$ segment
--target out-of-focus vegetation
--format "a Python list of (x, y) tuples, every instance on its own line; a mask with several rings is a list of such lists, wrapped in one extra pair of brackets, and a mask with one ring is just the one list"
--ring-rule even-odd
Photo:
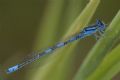
[[(120, 1), (110, 0), (0, 0), (0, 66), (0, 75), (1, 79), (6, 78), (9, 80), (112, 80), (110, 79), (116, 80), (120, 80), (119, 74), (119, 70), (120, 65), (119, 64), (120, 60), (119, 57), (120, 51), (119, 53), (119, 48), (120, 24), (120, 12), (118, 12), (120, 8)], [(29, 65), (14, 73), (9, 75), (5, 74), (4, 70), (10, 66), (18, 63), (27, 55), (34, 51), (38, 50), (42, 51), (46, 48), (55, 44), (60, 41), (67, 39), (87, 26), (94, 23), (96, 19), (100, 19), (106, 23), (108, 27), (103, 37), (96, 43), (93, 37), (88, 37), (82, 40), (74, 42), (62, 48), (55, 51), (52, 55), (48, 55)]]

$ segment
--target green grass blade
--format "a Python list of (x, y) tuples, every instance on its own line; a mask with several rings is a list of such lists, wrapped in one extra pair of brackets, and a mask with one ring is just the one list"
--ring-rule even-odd
[[(53, 45), (54, 42), (56, 42), (56, 35), (57, 31), (56, 31), (58, 27), (60, 18), (61, 18), (61, 14), (63, 10), (64, 0), (55, 0), (51, 1), (53, 0), (48, 0), (47, 2), (47, 6), (45, 6), (45, 9), (44, 14), (42, 20), (40, 24), (40, 26), (38, 30), (36, 41), (34, 47), (35, 52), (37, 50), (42, 50), (42, 49), (47, 47)], [(30, 80), (32, 76), (36, 71), (38, 67), (36, 66), (39, 64), (35, 63), (33, 63), (35, 64), (29, 67), (32, 67), (32, 70), (28, 71), (27, 74), (28, 76), (25, 77), (29, 79), (27, 80)]]
[(55, 41), (56, 37), (56, 32), (58, 31), (56, 31), (58, 27), (60, 18), (61, 16), (61, 14), (63, 10), (64, 0), (54, 0), (54, 2), (53, 2), (50, 0), (48, 0), (48, 3), (45, 9), (42, 21), (41, 20), (40, 29), (39, 28), (38, 33), (35, 45), (35, 50), (39, 50), (42, 46), (44, 48), (48, 46), (49, 44), (49, 46), (53, 44), (56, 40)]
[[(70, 66), (72, 64), (68, 61), (71, 59), (72, 61), (73, 57), (72, 59), (73, 56), (71, 56), (76, 54), (70, 52), (72, 51), (70, 50), (75, 50), (73, 49), (76, 45), (76, 43), (72, 44), (71, 43), (71, 48), (67, 46), (56, 51), (55, 54), (49, 57), (46, 63), (46, 65), (44, 65), (41, 67), (40, 68), (33, 79), (34, 80), (40, 79), (41, 80), (65, 80), (67, 79), (63, 76), (67, 76), (65, 75), (69, 72), (68, 71), (66, 66)], [(62, 42), (63, 41), (64, 41), (66, 37), (70, 37), (69, 36), (78, 32), (89, 23), (92, 17), (95, 12), (98, 5), (100, 1), (101, 0), (94, 0), (90, 1), (88, 5), (87, 5), (83, 11), (78, 17), (74, 23), (72, 25), (63, 38)], [(69, 49), (70, 51), (66, 51)], [(69, 68), (69, 70), (73, 70), (71, 69)], [(67, 69), (67, 73), (66, 71)], [(52, 75), (51, 73), (52, 71)], [(67, 63), (69, 64), (66, 64)], [(63, 65), (64, 64), (66, 65)]]
[(103, 36), (98, 42), (88, 55), (84, 62), (83, 63), (77, 74), (75, 78), (75, 80), (84, 80), (91, 74), (93, 73), (91, 72), (95, 72), (94, 71), (98, 66), (101, 61), (107, 53), (109, 50), (110, 52), (111, 47), (113, 46), (117, 39), (118, 41), (120, 34), (120, 10), (110, 25), (105, 32)]
[[(69, 45), (71, 46), (66, 46), (62, 51), (60, 54), (63, 55), (60, 61), (59, 60), (58, 68), (57, 68), (54, 76), (56, 76), (55, 80), (56, 79), (61, 80), (71, 80), (73, 78), (74, 74), (73, 72), (75, 72), (76, 65), (75, 67), (76, 58), (75, 55), (77, 54), (74, 53), (75, 51), (74, 52), (75, 48), (79, 45), (76, 44), (79, 42), (75, 42), (75, 43)], [(76, 21), (73, 25), (74, 27), (76, 22), (76, 27), (77, 28), (79, 29), (76, 29), (76, 31), (81, 29), (88, 24), (91, 19), (91, 18), (93, 15), (96, 9), (99, 4), (99, 1), (95, 0), (97, 1), (89, 3), (82, 13), (81, 13), (80, 17), (81, 15), (83, 16), (79, 18), (78, 21)], [(78, 25), (83, 21), (84, 22), (83, 26), (81, 26), (77, 27), (77, 25)], [(66, 37), (69, 36), (70, 33), (69, 34), (69, 30), (68, 31), (68, 36), (66, 33)], [(85, 13), (89, 13), (88, 17), (87, 15), (86, 17)], [(70, 29), (71, 31), (70, 32), (72, 32), (72, 30), (74, 30), (75, 29)], [(84, 19), (88, 19), (88, 23), (86, 20)], [(94, 5), (94, 9), (92, 8)], [(90, 10), (91, 12), (92, 13), (89, 12)], [(88, 8), (89, 6), (89, 10)]]
[(119, 45), (113, 50), (111, 51), (113, 52), (111, 52), (107, 55), (106, 56), (103, 60), (99, 67), (97, 68), (93, 74), (89, 77), (88, 78), (87, 80), (109, 80), (113, 78), (119, 71), (120, 73), (120, 54), (119, 49), (120, 51), (120, 45)]
[(61, 24), (58, 26), (60, 26), (58, 30), (59, 34), (58, 38), (59, 36), (60, 40), (61, 38), (66, 32), (69, 28), (71, 24), (72, 22), (73, 24), (73, 21), (77, 18), (75, 17), (79, 17), (78, 16), (82, 11), (86, 4), (86, 0), (67, 0), (64, 2), (68, 4), (64, 6), (64, 10), (61, 18)]
[[(87, 26), (87, 25), (91, 19), (96, 10), (97, 7), (100, 1), (101, 0), (90, 0), (89, 4), (87, 5), (83, 11), (77, 18), (70, 28), (69, 28), (64, 37), (64, 38), (69, 37), (69, 36), (74, 34), (78, 32), (80, 32), (81, 29), (83, 29), (83, 27)], [(63, 38), (63, 40), (64, 40), (64, 39)]]

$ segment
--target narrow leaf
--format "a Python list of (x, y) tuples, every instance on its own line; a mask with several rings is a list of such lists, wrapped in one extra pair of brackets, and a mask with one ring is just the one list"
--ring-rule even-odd
[[(37, 74), (38, 74), (40, 75), (36, 75), (34, 79), (35, 80), (39, 79), (42, 80), (65, 80), (67, 79), (64, 77), (62, 77), (66, 75), (66, 73), (65, 73), (67, 69), (65, 68), (68, 68), (64, 66), (71, 66), (71, 64), (69, 61), (71, 58), (71, 61), (73, 56), (71, 56), (76, 54), (71, 53), (71, 50), (74, 50), (74, 48), (76, 45), (76, 43), (72, 44), (71, 44), (71, 48), (67, 46), (56, 51), (55, 54), (48, 58), (47, 63), (46, 61), (46, 65), (42, 65), (44, 66), (39, 69)], [(80, 28), (81, 29), (87, 25), (90, 21), (92, 17), (95, 12), (98, 5), (100, 1), (101, 0), (94, 0), (90, 1), (88, 5), (85, 8), (81, 14), (80, 14), (72, 25), (63, 38), (62, 41), (64, 41), (66, 37), (70, 37), (69, 36), (78, 32), (80, 32)], [(68, 51), (66, 50), (70, 50), (70, 52)], [(69, 62), (68, 64), (65, 63)], [(69, 70), (71, 70), (70, 68)], [(51, 73), (52, 71), (52, 75)], [(63, 65), (64, 64), (66, 65)]]
[(119, 11), (115, 18), (114, 18), (112, 22), (105, 32), (103, 36), (102, 38), (101, 36), (101, 38), (90, 52), (83, 63), (78, 72), (75, 78), (75, 80), (85, 80), (91, 73), (92, 75), (92, 71), (93, 73), (96, 68), (97, 68), (101, 61), (107, 53), (109, 50), (110, 52), (110, 50), (114, 44), (118, 39), (120, 35), (120, 25), (119, 27), (120, 23), (120, 11)]
[(119, 71), (120, 73), (120, 54), (119, 49), (120, 51), (120, 45), (119, 45), (113, 50), (111, 51), (113, 52), (111, 52), (107, 55), (106, 56), (103, 60), (99, 67), (97, 68), (93, 74), (89, 77), (88, 78), (87, 80), (109, 80), (113, 78)]

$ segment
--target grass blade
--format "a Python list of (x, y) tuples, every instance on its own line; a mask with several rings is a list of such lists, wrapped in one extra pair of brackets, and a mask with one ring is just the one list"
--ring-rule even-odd
[(87, 80), (109, 80), (113, 78), (119, 71), (120, 73), (120, 54), (119, 49), (120, 51), (120, 45), (119, 45), (113, 50), (111, 51), (113, 52), (111, 52), (107, 55), (106, 56), (103, 60), (99, 67), (97, 68), (93, 74), (89, 77), (88, 78)]
[(98, 66), (101, 61), (104, 57), (114, 44), (120, 35), (120, 25), (119, 27), (120, 23), (120, 10), (110, 25), (105, 32), (103, 36), (98, 42), (88, 55), (84, 62), (83, 63), (77, 74), (75, 78), (75, 80), (85, 80), (93, 71), (94, 73), (94, 71)]
[[(36, 75), (33, 80), (38, 80), (36, 79), (45, 80), (66, 80), (66, 78), (64, 77), (66, 74), (67, 73), (65, 69), (68, 68), (64, 66), (69, 66), (72, 64), (68, 64), (63, 66), (63, 64), (67, 64), (65, 63), (69, 62), (70, 58), (72, 61), (72, 57), (74, 56), (71, 56), (76, 54), (71, 53), (71, 50), (75, 50), (73, 49), (76, 45), (76, 43), (73, 44), (71, 44), (71, 48), (67, 47), (67, 46), (56, 51), (55, 53), (58, 53), (53, 55), (49, 58), (48, 59), (45, 66), (44, 64), (43, 67), (40, 68), (36, 74)], [(62, 42), (63, 41), (64, 41), (65, 38), (70, 36), (70, 35), (74, 34), (78, 32), (89, 23), (92, 17), (95, 12), (98, 5), (100, 1), (101, 0), (93, 0), (91, 1), (90, 1), (88, 5), (85, 7), (84, 11), (80, 14), (76, 20), (72, 25), (63, 38)], [(69, 48), (70, 51), (65, 51)], [(71, 70), (70, 68), (69, 70)], [(62, 74), (61, 72), (62, 70)], [(51, 73), (52, 71), (52, 75)], [(61, 67), (58, 67), (59, 66)], [(40, 75), (37, 75), (38, 74)]]
[(36, 42), (35, 46), (35, 50), (39, 50), (42, 46), (44, 48), (48, 46), (49, 44), (49, 46), (53, 44), (56, 40), (55, 41), (56, 37), (56, 32), (58, 31), (56, 31), (58, 27), (59, 23), (59, 22), (63, 8), (64, 2), (64, 0), (57, 0), (53, 2), (50, 0), (48, 0), (48, 5), (46, 7), (44, 14), (43, 19), (41, 23), (40, 28), (38, 31), (37, 39)]
[[(39, 33), (37, 33), (37, 37), (34, 47), (35, 52), (36, 50), (40, 50), (42, 47), (42, 49), (51, 45), (56, 41), (56, 31), (57, 33), (56, 29), (58, 28), (60, 17), (61, 19), (61, 14), (63, 10), (64, 0), (47, 0), (47, 6), (45, 6), (45, 9), (43, 17), (41, 22), (40, 27), (37, 32)], [(29, 79), (27, 80), (31, 80), (34, 75), (33, 75), (36, 71), (38, 67), (38, 64), (37, 63), (33, 63), (35, 64), (29, 67), (33, 67), (32, 68), (31, 70), (27, 72), (27, 77), (25, 77)]]

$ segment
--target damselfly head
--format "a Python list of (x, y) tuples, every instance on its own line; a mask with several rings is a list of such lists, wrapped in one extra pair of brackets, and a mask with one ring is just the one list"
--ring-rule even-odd
[(97, 25), (99, 30), (104, 31), (106, 28), (106, 24), (104, 24), (101, 20), (97, 19), (96, 21), (96, 25)]

